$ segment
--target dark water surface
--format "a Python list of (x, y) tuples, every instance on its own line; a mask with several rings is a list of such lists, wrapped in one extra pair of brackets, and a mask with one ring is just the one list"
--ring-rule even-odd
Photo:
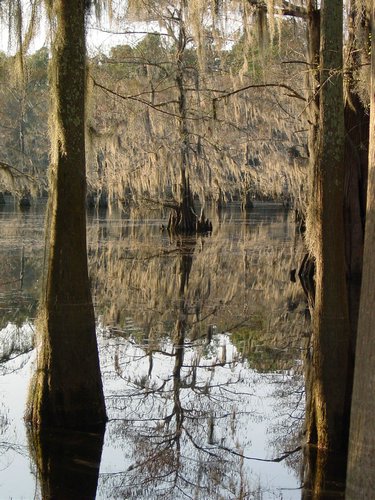
[(236, 206), (230, 206), (219, 215), (213, 213), (214, 230), (212, 236), (193, 238), (171, 238), (159, 229), (164, 220), (158, 213), (136, 219), (125, 213), (90, 213), (88, 217), (89, 265), (97, 317), (97, 330), (109, 421), (103, 443), (99, 435), (54, 434), (41, 444), (28, 435), (23, 420), (28, 383), (33, 369), (34, 356), (33, 343), (37, 300), (41, 289), (44, 252), (44, 208), (38, 205), (23, 213), (8, 204), (0, 214), (0, 498), (95, 498), (104, 499), (130, 498), (141, 499), (297, 499), (301, 498), (301, 452), (287, 453), (298, 448), (304, 408), (302, 365), (304, 338), (309, 330), (301, 288), (289, 280), (290, 270), (298, 265), (301, 255), (290, 213), (276, 207), (261, 205), (245, 216)]

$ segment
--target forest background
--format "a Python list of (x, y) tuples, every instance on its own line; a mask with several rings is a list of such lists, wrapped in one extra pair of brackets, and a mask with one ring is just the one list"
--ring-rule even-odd
[[(197, 198), (203, 206), (209, 200), (221, 207), (228, 199), (241, 198), (244, 208), (250, 208), (253, 198), (280, 200), (294, 207), (302, 229), (306, 226), (306, 256), (300, 273), (312, 311), (311, 363), (306, 375), (307, 393), (306, 438), (319, 450), (347, 452), (359, 315), (359, 346), (373, 345), (367, 303), (373, 304), (372, 281), (363, 281), (361, 310), (359, 309), (366, 213), (367, 219), (365, 266), (372, 270), (373, 180), (368, 174), (368, 157), (372, 168), (372, 129), (369, 140), (369, 79), (373, 2), (283, 2), (212, 2), (208, 4), (181, 1), (177, 7), (164, 2), (129, 5), (128, 15), (159, 23), (162, 33), (150, 33), (134, 47), (124, 45), (90, 59), (86, 83), (87, 96), (85, 110), (87, 173), (90, 203), (107, 204), (158, 205), (172, 210), (167, 229), (180, 233), (210, 230), (210, 222), (193, 210)], [(47, 49), (30, 56), (1, 59), (2, 97), (9, 111), (0, 131), (8, 152), (1, 162), (3, 189), (14, 192), (24, 205), (32, 194), (47, 189), (48, 144), (45, 111), (48, 107)], [(373, 470), (369, 452), (371, 445), (364, 435), (363, 412), (368, 418), (371, 410), (360, 405), (364, 400), (356, 393), (370, 377), (372, 362), (364, 363), (364, 350), (357, 354), (357, 380), (353, 400), (352, 445), (349, 466), (349, 492), (357, 491), (363, 469)], [(237, 38), (227, 47), (222, 20), (233, 11), (243, 22)], [(24, 31), (18, 26), (18, 48), (25, 53), (30, 31)], [(55, 116), (64, 111), (57, 107), (50, 115), (58, 133), (62, 130)], [(61, 13), (58, 8), (54, 11), (58, 33)], [(59, 148), (65, 142), (57, 136)]]

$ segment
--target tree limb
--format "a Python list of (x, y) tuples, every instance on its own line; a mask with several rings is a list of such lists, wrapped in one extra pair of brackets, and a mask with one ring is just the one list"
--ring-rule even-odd
[(270, 87), (282, 88), (287, 90), (290, 92), (289, 96), (304, 101), (306, 101), (305, 97), (304, 97), (288, 85), (280, 83), (281, 84), (271, 83), (265, 84), (252, 84), (232, 91), (224, 94), (220, 96), (213, 98), (213, 103), (224, 98), (226, 98), (241, 92), (251, 89), (266, 88)]
[(22, 171), (16, 167), (9, 164), (5, 162), (0, 160), (0, 169), (6, 170), (13, 178), (16, 177), (23, 177), (35, 183), (39, 182), (36, 178), (31, 175), (27, 173)]
[[(305, 19), (307, 18), (307, 9), (302, 6), (296, 5), (286, 0), (282, 0), (281, 5), (279, 6), (275, 6), (275, 11), (283, 16), (287, 16)], [(259, 10), (266, 12), (268, 11), (267, 4), (262, 0), (248, 0), (249, 4)]]

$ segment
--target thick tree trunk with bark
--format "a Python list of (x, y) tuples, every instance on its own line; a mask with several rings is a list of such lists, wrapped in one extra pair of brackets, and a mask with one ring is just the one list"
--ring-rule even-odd
[(30, 390), (27, 418), (34, 426), (87, 429), (104, 426), (106, 416), (98, 354), (93, 306), (88, 275), (87, 259), (85, 199), (86, 193), (85, 162), (85, 88), (86, 84), (85, 65), (85, 0), (56, 0), (53, 5), (57, 27), (53, 46), (52, 73), (53, 119), (52, 158), (47, 226), (47, 268), (37, 330), (37, 368)]
[(375, 16), (375, 5), (373, 0), (372, 5), (372, 64), (370, 138), (369, 161), (369, 173), (367, 197), (366, 226), (362, 284), (356, 352), (355, 372), (353, 389), (349, 449), (346, 499), (351, 500), (375, 498), (375, 400), (375, 348), (374, 335), (375, 313), (375, 258), (374, 254), (375, 242), (375, 28), (374, 24)]
[(347, 264), (348, 290), (350, 322), (351, 326), (351, 358), (354, 363), (356, 335), (358, 319), (359, 303), (362, 273), (365, 217), (365, 211), (368, 165), (366, 158), (368, 154), (368, 135), (369, 121), (368, 114), (357, 96), (352, 94), (350, 103), (346, 103), (345, 110), (346, 133), (345, 152), (346, 175), (345, 182), (345, 209), (344, 213), (345, 221), (346, 260)]
[(308, 118), (310, 126), (309, 128), (308, 145), (310, 164), (314, 165), (318, 140), (319, 122), (319, 95), (320, 79), (319, 68), (320, 46), (320, 11), (317, 7), (315, 0), (309, 0), (307, 8), (307, 38), (308, 46), (307, 61), (309, 66), (309, 70), (306, 74), (306, 86), (308, 90), (307, 100), (308, 104)]
[(315, 304), (313, 314), (313, 333), (310, 352), (309, 395), (307, 411), (307, 440), (321, 448), (340, 450), (346, 446), (349, 417), (349, 409), (345, 382), (347, 374), (349, 339), (349, 323), (346, 278), (343, 210), (344, 200), (344, 115), (342, 69), (342, 47), (343, 5), (342, 0), (324, 0), (321, 5), (320, 47), (321, 57), (319, 117), (318, 148), (313, 174), (313, 202), (311, 220), (313, 225), (316, 266), (316, 283)]
[[(356, 4), (355, 0), (351, 0), (348, 19), (348, 39), (346, 44), (348, 48), (345, 83), (345, 161), (346, 167), (345, 190), (345, 231), (348, 284), (349, 309), (351, 328), (351, 340), (350, 361), (353, 370), (359, 306), (359, 302), (362, 272), (366, 199), (368, 167), (369, 121), (368, 111), (358, 95), (356, 89), (356, 76), (362, 64), (369, 63), (368, 56), (369, 47), (366, 42), (368, 38), (368, 19)], [(362, 39), (358, 40), (358, 24), (361, 24)], [(351, 386), (353, 377), (352, 373), (351, 378)]]

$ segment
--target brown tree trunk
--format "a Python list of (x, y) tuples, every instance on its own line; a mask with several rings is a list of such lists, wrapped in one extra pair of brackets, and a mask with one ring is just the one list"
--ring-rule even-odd
[(340, 450), (345, 448), (349, 413), (345, 382), (347, 374), (349, 339), (349, 323), (346, 281), (343, 208), (344, 204), (344, 118), (342, 64), (343, 0), (326, 0), (321, 2), (320, 51), (320, 87), (318, 149), (313, 171), (313, 198), (309, 223), (315, 225), (313, 229), (316, 265), (316, 286), (315, 305), (313, 313), (313, 333), (311, 345), (311, 363), (309, 395), (307, 414), (307, 440), (321, 448)]
[(187, 95), (184, 81), (185, 67), (184, 53), (186, 48), (187, 40), (187, 36), (185, 26), (185, 21), (187, 5), (186, 0), (181, 0), (180, 5), (176, 19), (178, 23), (178, 40), (176, 58), (176, 84), (178, 92), (179, 115), (178, 115), (180, 142), (180, 187), (178, 206), (170, 216), (168, 226), (168, 230), (175, 233), (184, 234), (190, 234), (202, 232), (207, 232), (212, 230), (212, 225), (210, 221), (202, 223), (196, 213), (194, 203), (193, 194), (190, 187), (189, 178), (189, 168), (190, 160), (189, 156), (190, 138), (188, 126), (187, 105), (186, 99)]
[(346, 497), (348, 500), (367, 499), (375, 498), (375, 415), (375, 348), (374, 335), (375, 313), (375, 259), (374, 255), (375, 239), (375, 84), (375, 5), (373, 0), (372, 5), (372, 59), (370, 137), (369, 160), (369, 173), (367, 197), (366, 225), (362, 282), (355, 369), (352, 403)]
[(47, 225), (48, 236), (47, 249), (47, 268), (37, 330), (37, 369), (30, 388), (29, 405), (26, 417), (34, 425), (44, 427), (56, 427), (86, 429), (104, 425), (106, 417), (97, 346), (94, 312), (89, 282), (87, 262), (85, 201), (86, 189), (85, 166), (85, 4), (85, 0), (56, 0), (53, 5), (57, 28), (53, 45), (52, 73), (53, 122), (52, 157)]
[(179, 12), (179, 31), (176, 63), (177, 67), (176, 82), (178, 90), (179, 114), (180, 148), (181, 175), (180, 182), (180, 219), (176, 229), (179, 233), (190, 234), (196, 232), (196, 217), (192, 193), (191, 193), (188, 175), (189, 159), (189, 134), (187, 122), (187, 110), (186, 93), (184, 81), (184, 52), (186, 47), (187, 39), (184, 17), (186, 7), (184, 1), (181, 1)]
[[(345, 141), (346, 182), (345, 187), (345, 212), (346, 254), (349, 302), (349, 309), (351, 328), (351, 338), (350, 361), (353, 372), (357, 328), (362, 271), (367, 181), (368, 165), (369, 123), (369, 114), (357, 93), (356, 84), (357, 73), (363, 63), (369, 63), (367, 42), (368, 36), (368, 20), (355, 1), (351, 0), (348, 19), (348, 39), (346, 43), (349, 52), (346, 57), (347, 63), (345, 69), (345, 128), (346, 132)], [(358, 35), (358, 28), (361, 24), (361, 36)], [(353, 374), (351, 374), (351, 387)]]
[(307, 61), (309, 66), (309, 70), (306, 74), (308, 93), (307, 97), (308, 107), (309, 132), (308, 141), (308, 145), (310, 165), (314, 165), (318, 139), (319, 123), (319, 93), (320, 79), (319, 68), (320, 46), (320, 11), (316, 4), (316, 0), (308, 0), (307, 13), (308, 11), (307, 22), (307, 38), (308, 46)]

